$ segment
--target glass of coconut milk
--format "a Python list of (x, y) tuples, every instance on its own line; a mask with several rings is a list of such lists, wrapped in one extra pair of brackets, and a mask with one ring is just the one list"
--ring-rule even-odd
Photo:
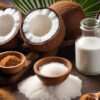
[(80, 27), (82, 31), (82, 36), (80, 38), (76, 40), (75, 45), (75, 51), (76, 63), (76, 67), (78, 70), (80, 72), (84, 74), (91, 75), (95, 75), (100, 74), (100, 20), (99, 20), (92, 18), (85, 18), (87, 19), (83, 19), (81, 22), (81, 26)]

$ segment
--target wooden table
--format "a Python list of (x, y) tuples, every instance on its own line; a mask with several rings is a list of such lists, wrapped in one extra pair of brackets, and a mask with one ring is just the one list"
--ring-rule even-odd
[[(73, 66), (72, 72), (70, 72), (74, 75), (78, 76), (82, 81), (83, 86), (82, 89), (82, 94), (92, 92), (99, 92), (100, 90), (100, 76), (93, 76), (95, 77), (91, 76), (86, 76), (79, 73), (76, 69), (75, 65), (74, 52), (74, 47), (73, 46), (71, 47), (67, 47), (60, 50), (59, 49), (58, 56), (59, 56), (67, 58), (72, 62)], [(0, 0), (0, 2), (2, 2), (11, 6), (12, 4), (13, 6), (12, 0)], [(18, 100), (19, 100), (20, 97), (20, 100), (28, 100), (26, 99), (20, 95), (16, 94), (17, 96), (16, 95), (17, 99)], [(77, 100), (80, 98), (77, 98), (73, 100)]]

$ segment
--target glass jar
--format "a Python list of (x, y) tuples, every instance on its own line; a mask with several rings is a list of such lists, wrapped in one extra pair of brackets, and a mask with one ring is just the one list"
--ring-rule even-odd
[(92, 18), (85, 18), (87, 19), (83, 19), (81, 22), (81, 26), (80, 27), (82, 31), (82, 36), (75, 41), (75, 53), (76, 63), (76, 67), (78, 70), (80, 72), (84, 74), (91, 75), (95, 75), (100, 74), (100, 20), (99, 20)]

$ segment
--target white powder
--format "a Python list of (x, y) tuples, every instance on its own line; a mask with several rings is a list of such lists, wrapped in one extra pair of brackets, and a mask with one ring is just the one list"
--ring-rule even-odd
[(63, 64), (58, 62), (52, 62), (41, 66), (39, 70), (41, 74), (52, 77), (54, 76), (58, 76), (64, 74), (66, 71), (67, 73), (68, 68)]
[(23, 94), (28, 98), (30, 99), (28, 100), (70, 100), (77, 97), (77, 96), (81, 96), (82, 81), (77, 77), (72, 75), (69, 75), (69, 76), (64, 82), (59, 85), (55, 86), (47, 86), (42, 83), (35, 74), (34, 76), (30, 76), (30, 77), (24, 80), (19, 84), (18, 85), (19, 92)]

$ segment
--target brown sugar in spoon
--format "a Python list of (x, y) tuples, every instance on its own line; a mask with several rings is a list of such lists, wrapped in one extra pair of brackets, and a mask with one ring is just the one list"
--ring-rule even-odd
[(100, 100), (100, 92), (96, 93), (91, 93), (85, 94), (79, 99), (82, 100)]
[(82, 100), (98, 100), (96, 95), (93, 93), (87, 93), (89, 94), (85, 94), (79, 99)]

